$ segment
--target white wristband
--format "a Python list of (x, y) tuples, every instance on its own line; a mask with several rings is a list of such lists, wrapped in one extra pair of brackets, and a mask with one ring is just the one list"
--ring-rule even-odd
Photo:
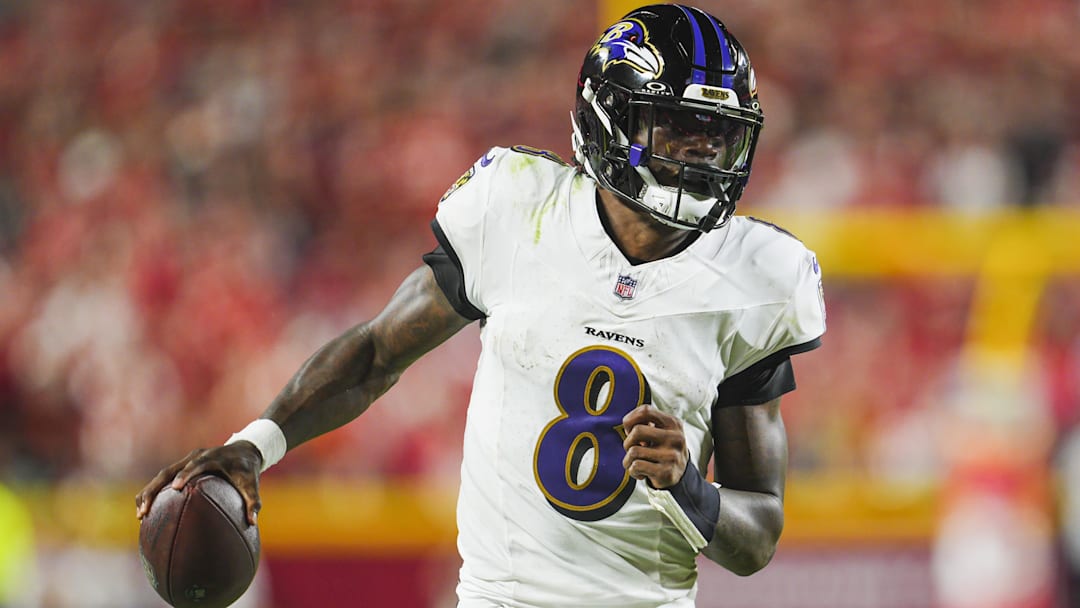
[(263, 459), (261, 472), (280, 461), (287, 451), (287, 444), (285, 436), (279, 426), (272, 420), (261, 418), (252, 422), (239, 432), (235, 433), (226, 441), (225, 445), (229, 445), (241, 440), (250, 442), (257, 448)]

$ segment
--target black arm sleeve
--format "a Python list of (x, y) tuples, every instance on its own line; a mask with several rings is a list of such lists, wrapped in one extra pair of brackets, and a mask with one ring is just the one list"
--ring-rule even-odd
[(789, 347), (776, 352), (746, 369), (724, 380), (718, 387), (718, 396), (715, 407), (754, 405), (766, 403), (796, 388), (794, 375), (789, 356), (811, 350), (820, 346), (822, 340), (818, 338), (810, 342)]
[(465, 318), (472, 320), (482, 319), (486, 316), (468, 300), (465, 290), (465, 284), (463, 271), (461, 263), (437, 221), (433, 220), (431, 224), (432, 229), (438, 243), (437, 247), (431, 252), (422, 256), (423, 261), (432, 269), (437, 283), (455, 310), (459, 314)]

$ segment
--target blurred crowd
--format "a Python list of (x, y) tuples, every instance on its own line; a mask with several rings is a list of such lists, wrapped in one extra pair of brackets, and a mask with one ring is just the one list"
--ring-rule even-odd
[[(0, 477), (23, 480), (77, 477), (142, 480), (193, 447), (218, 443), (261, 412), (297, 367), (325, 340), (373, 314), (434, 243), (428, 227), (436, 202), (449, 184), (491, 145), (529, 144), (570, 158), (568, 123), (580, 61), (600, 30), (597, 5), (581, 1), (378, 0), (10, 0), (0, 6)], [(780, 0), (699, 4), (721, 16), (751, 52), (767, 119), (742, 211), (820, 210), (825, 213), (870, 206), (948, 206), (976, 213), (1012, 205), (1080, 206), (1080, 6), (1067, 0)], [(827, 284), (830, 329), (825, 348), (796, 362), (801, 387), (786, 407), (797, 469), (885, 466), (901, 473), (934, 471), (934, 443), (927, 420), (953, 380), (971, 298), (971, 283), (839, 281)], [(361, 421), (303, 447), (279, 466), (285, 471), (351, 475), (456, 476), (465, 406), (479, 342), (472, 327), (422, 360)], [(1061, 429), (1076, 422), (1080, 405), (1080, 298), (1075, 279), (1055, 284), (1043, 308), (1038, 330), (1045, 402)]]

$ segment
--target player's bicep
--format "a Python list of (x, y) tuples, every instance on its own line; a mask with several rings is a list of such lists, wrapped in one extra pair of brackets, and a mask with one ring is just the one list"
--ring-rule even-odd
[(724, 487), (744, 491), (766, 493), (782, 498), (785, 484), (788, 450), (786, 432), (780, 411), (780, 397), (763, 404), (714, 408), (713, 416), (714, 458), (714, 480)]
[(370, 322), (369, 327), (375, 348), (375, 366), (395, 372), (402, 371), (422, 355), (436, 347), (471, 322), (456, 311), (438, 285), (430, 267), (424, 265), (411, 273), (397, 290), (381, 313)]

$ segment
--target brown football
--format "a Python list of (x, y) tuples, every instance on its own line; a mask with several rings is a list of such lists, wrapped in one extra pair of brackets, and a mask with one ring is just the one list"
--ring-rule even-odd
[(228, 481), (214, 475), (204, 475), (192, 480), (180, 491), (167, 487), (160, 491), (140, 525), (139, 542), (140, 556), (149, 582), (163, 599), (175, 608), (223, 608), (235, 602), (249, 587), (256, 573), (260, 552), (258, 527), (247, 523), (242, 496)]

